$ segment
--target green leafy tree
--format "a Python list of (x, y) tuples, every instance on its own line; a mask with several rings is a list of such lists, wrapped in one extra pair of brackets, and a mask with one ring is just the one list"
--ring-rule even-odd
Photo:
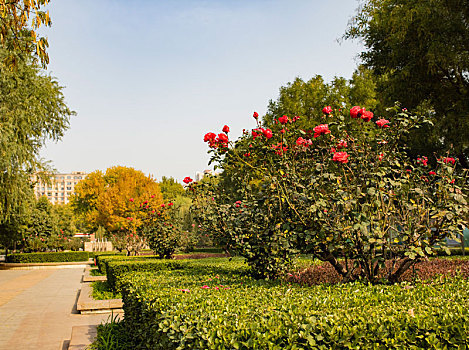
[[(61, 88), (55, 79), (45, 74), (33, 61), (32, 57), (25, 57), (24, 60), (19, 61), (15, 70), (8, 69), (0, 64), (0, 187), (0, 224), (9, 224), (11, 216), (21, 217), (25, 207), (24, 202), (30, 195), (31, 187), (30, 176), (38, 171), (47, 170), (46, 164), (40, 159), (39, 151), (47, 140), (59, 141), (68, 127), (70, 116), (75, 114), (66, 106)], [(0, 48), (0, 60), (8, 54)]]
[(305, 82), (300, 77), (280, 88), (277, 100), (270, 100), (268, 106), (267, 112), (263, 119), (265, 126), (272, 127), (276, 120), (283, 115), (292, 117), (296, 116), (300, 117), (298, 124), (307, 129), (317, 124), (320, 119), (323, 107), (329, 105), (336, 111), (351, 107), (355, 105), (360, 105), (375, 110), (378, 104), (375, 91), (376, 85), (371, 72), (361, 65), (354, 73), (351, 80), (347, 80), (341, 77), (335, 77), (330, 83), (326, 83), (320, 74)]
[(442, 151), (453, 148), (457, 155), (462, 166), (469, 169), (469, 4), (467, 0), (455, 0), (451, 1), (439, 0), (430, 1), (424, 0), (366, 0), (361, 5), (346, 31), (345, 38), (359, 39), (363, 42), (366, 49), (361, 55), (363, 62), (378, 78), (378, 90), (384, 104), (389, 104), (399, 100), (405, 108), (426, 110), (436, 127), (427, 127), (410, 134), (407, 141), (415, 158), (425, 150), (429, 153)]
[(59, 231), (62, 235), (70, 237), (74, 235), (77, 231), (75, 223), (76, 219), (74, 214), (73, 209), (70, 204), (57, 204), (53, 206), (53, 213), (57, 219), (57, 224)]
[(183, 196), (185, 195), (185, 191), (183, 186), (179, 183), (172, 177), (168, 177), (164, 176), (163, 175), (162, 180), (159, 184), (164, 201), (167, 201), (174, 200), (179, 196)]

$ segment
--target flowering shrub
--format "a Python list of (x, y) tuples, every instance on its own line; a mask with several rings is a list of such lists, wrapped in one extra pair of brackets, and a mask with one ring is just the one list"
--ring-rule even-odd
[(373, 123), (374, 114), (357, 105), (345, 114), (325, 108), (322, 123), (309, 130), (303, 130), (296, 125), (297, 118), (281, 117), (268, 129), (254, 116), (258, 124), (251, 132), (245, 131), (238, 140), (230, 141), (226, 133), (224, 139), (205, 137), (212, 154), (211, 162), (216, 162), (223, 171), (218, 182), (191, 184), (190, 188), (195, 194), (194, 214), (207, 233), (245, 257), (253, 272), (259, 277), (275, 278), (287, 268), (293, 257), (300, 252), (313, 254), (318, 258), (331, 264), (344, 281), (363, 279), (376, 283), (384, 279), (391, 283), (396, 282), (405, 271), (423, 257), (434, 254), (434, 245), (446, 238), (456, 238), (468, 212), (465, 174), (457, 170), (457, 160), (447, 156), (438, 160), (436, 168), (428, 169), (427, 161), (409, 159), (401, 147), (408, 132), (427, 122), (422, 118), (403, 111), (388, 120), (380, 119)]

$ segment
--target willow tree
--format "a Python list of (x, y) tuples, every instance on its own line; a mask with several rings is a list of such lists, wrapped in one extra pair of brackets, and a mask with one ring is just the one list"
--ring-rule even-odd
[[(0, 63), (0, 237), (7, 235), (13, 230), (2, 230), (5, 225), (10, 226), (15, 222), (20, 221), (23, 205), (26, 198), (31, 195), (30, 174), (47, 170), (47, 165), (40, 157), (40, 148), (48, 141), (59, 141), (69, 125), (69, 118), (75, 113), (66, 106), (62, 89), (56, 79), (46, 74), (38, 64), (31, 53), (18, 62), (14, 70)], [(6, 50), (0, 49), (0, 62), (10, 53)]]

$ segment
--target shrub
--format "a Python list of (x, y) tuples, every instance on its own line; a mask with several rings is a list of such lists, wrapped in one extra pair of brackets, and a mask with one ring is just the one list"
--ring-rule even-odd
[(434, 246), (447, 238), (456, 238), (465, 222), (468, 212), (466, 171), (458, 168), (458, 160), (448, 155), (432, 160), (424, 156), (414, 159), (408, 157), (403, 146), (410, 130), (427, 124), (425, 118), (396, 109), (396, 115), (388, 120), (380, 119), (374, 122), (372, 113), (355, 105), (346, 115), (340, 110), (324, 112), (321, 124), (307, 130), (296, 121), (300, 118), (279, 117), (273, 125), (265, 125), (258, 121), (257, 128), (242, 135), (238, 140), (229, 141), (228, 132), (217, 134), (207, 133), (204, 140), (209, 144), (212, 162), (223, 169), (219, 181), (192, 183), (189, 190), (195, 193), (192, 210), (203, 230), (245, 257), (254, 274), (261, 278), (274, 278), (286, 271), (297, 253), (309, 253), (331, 264), (344, 281), (364, 279), (376, 284), (387, 259), (394, 268), (384, 275), (390, 284), (396, 282), (405, 271), (422, 258), (434, 255)]
[(184, 265), (180, 261), (156, 259), (154, 257), (146, 258), (135, 259), (137, 258), (122, 260), (108, 260), (105, 262), (107, 279), (109, 285), (112, 290), (119, 292), (121, 288), (121, 284), (120, 282), (122, 277), (129, 273), (133, 273), (145, 271), (156, 271), (164, 269), (164, 270), (181, 269)]
[(207, 270), (198, 260), (199, 266), (191, 265), (179, 270), (135, 273), (125, 275), (121, 283), (125, 314), (124, 324), (127, 335), (131, 335), (131, 349), (343, 349), (370, 348), (403, 349), (428, 349), (463, 348), (469, 346), (469, 281), (458, 277), (449, 280), (411, 286), (407, 284), (384, 285), (366, 285), (359, 283), (339, 284), (334, 286), (320, 285), (307, 288), (296, 285), (283, 284), (278, 281), (255, 281), (245, 276), (239, 266), (229, 271), (222, 268), (215, 274), (217, 265), (206, 264)]
[(58, 262), (76, 262), (87, 261), (94, 255), (90, 252), (78, 251), (80, 252), (73, 251), (71, 252), (58, 252), (36, 253), (24, 253), (12, 254), (8, 255), (8, 262), (13, 263), (35, 263)]

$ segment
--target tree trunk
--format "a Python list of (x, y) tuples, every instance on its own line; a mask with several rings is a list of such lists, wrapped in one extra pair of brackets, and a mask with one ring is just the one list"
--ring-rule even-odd
[(391, 284), (397, 283), (404, 272), (408, 270), (411, 266), (419, 261), (419, 259), (411, 259), (407, 257), (403, 259), (402, 259), (400, 264), (396, 271), (390, 275), (389, 280)]

